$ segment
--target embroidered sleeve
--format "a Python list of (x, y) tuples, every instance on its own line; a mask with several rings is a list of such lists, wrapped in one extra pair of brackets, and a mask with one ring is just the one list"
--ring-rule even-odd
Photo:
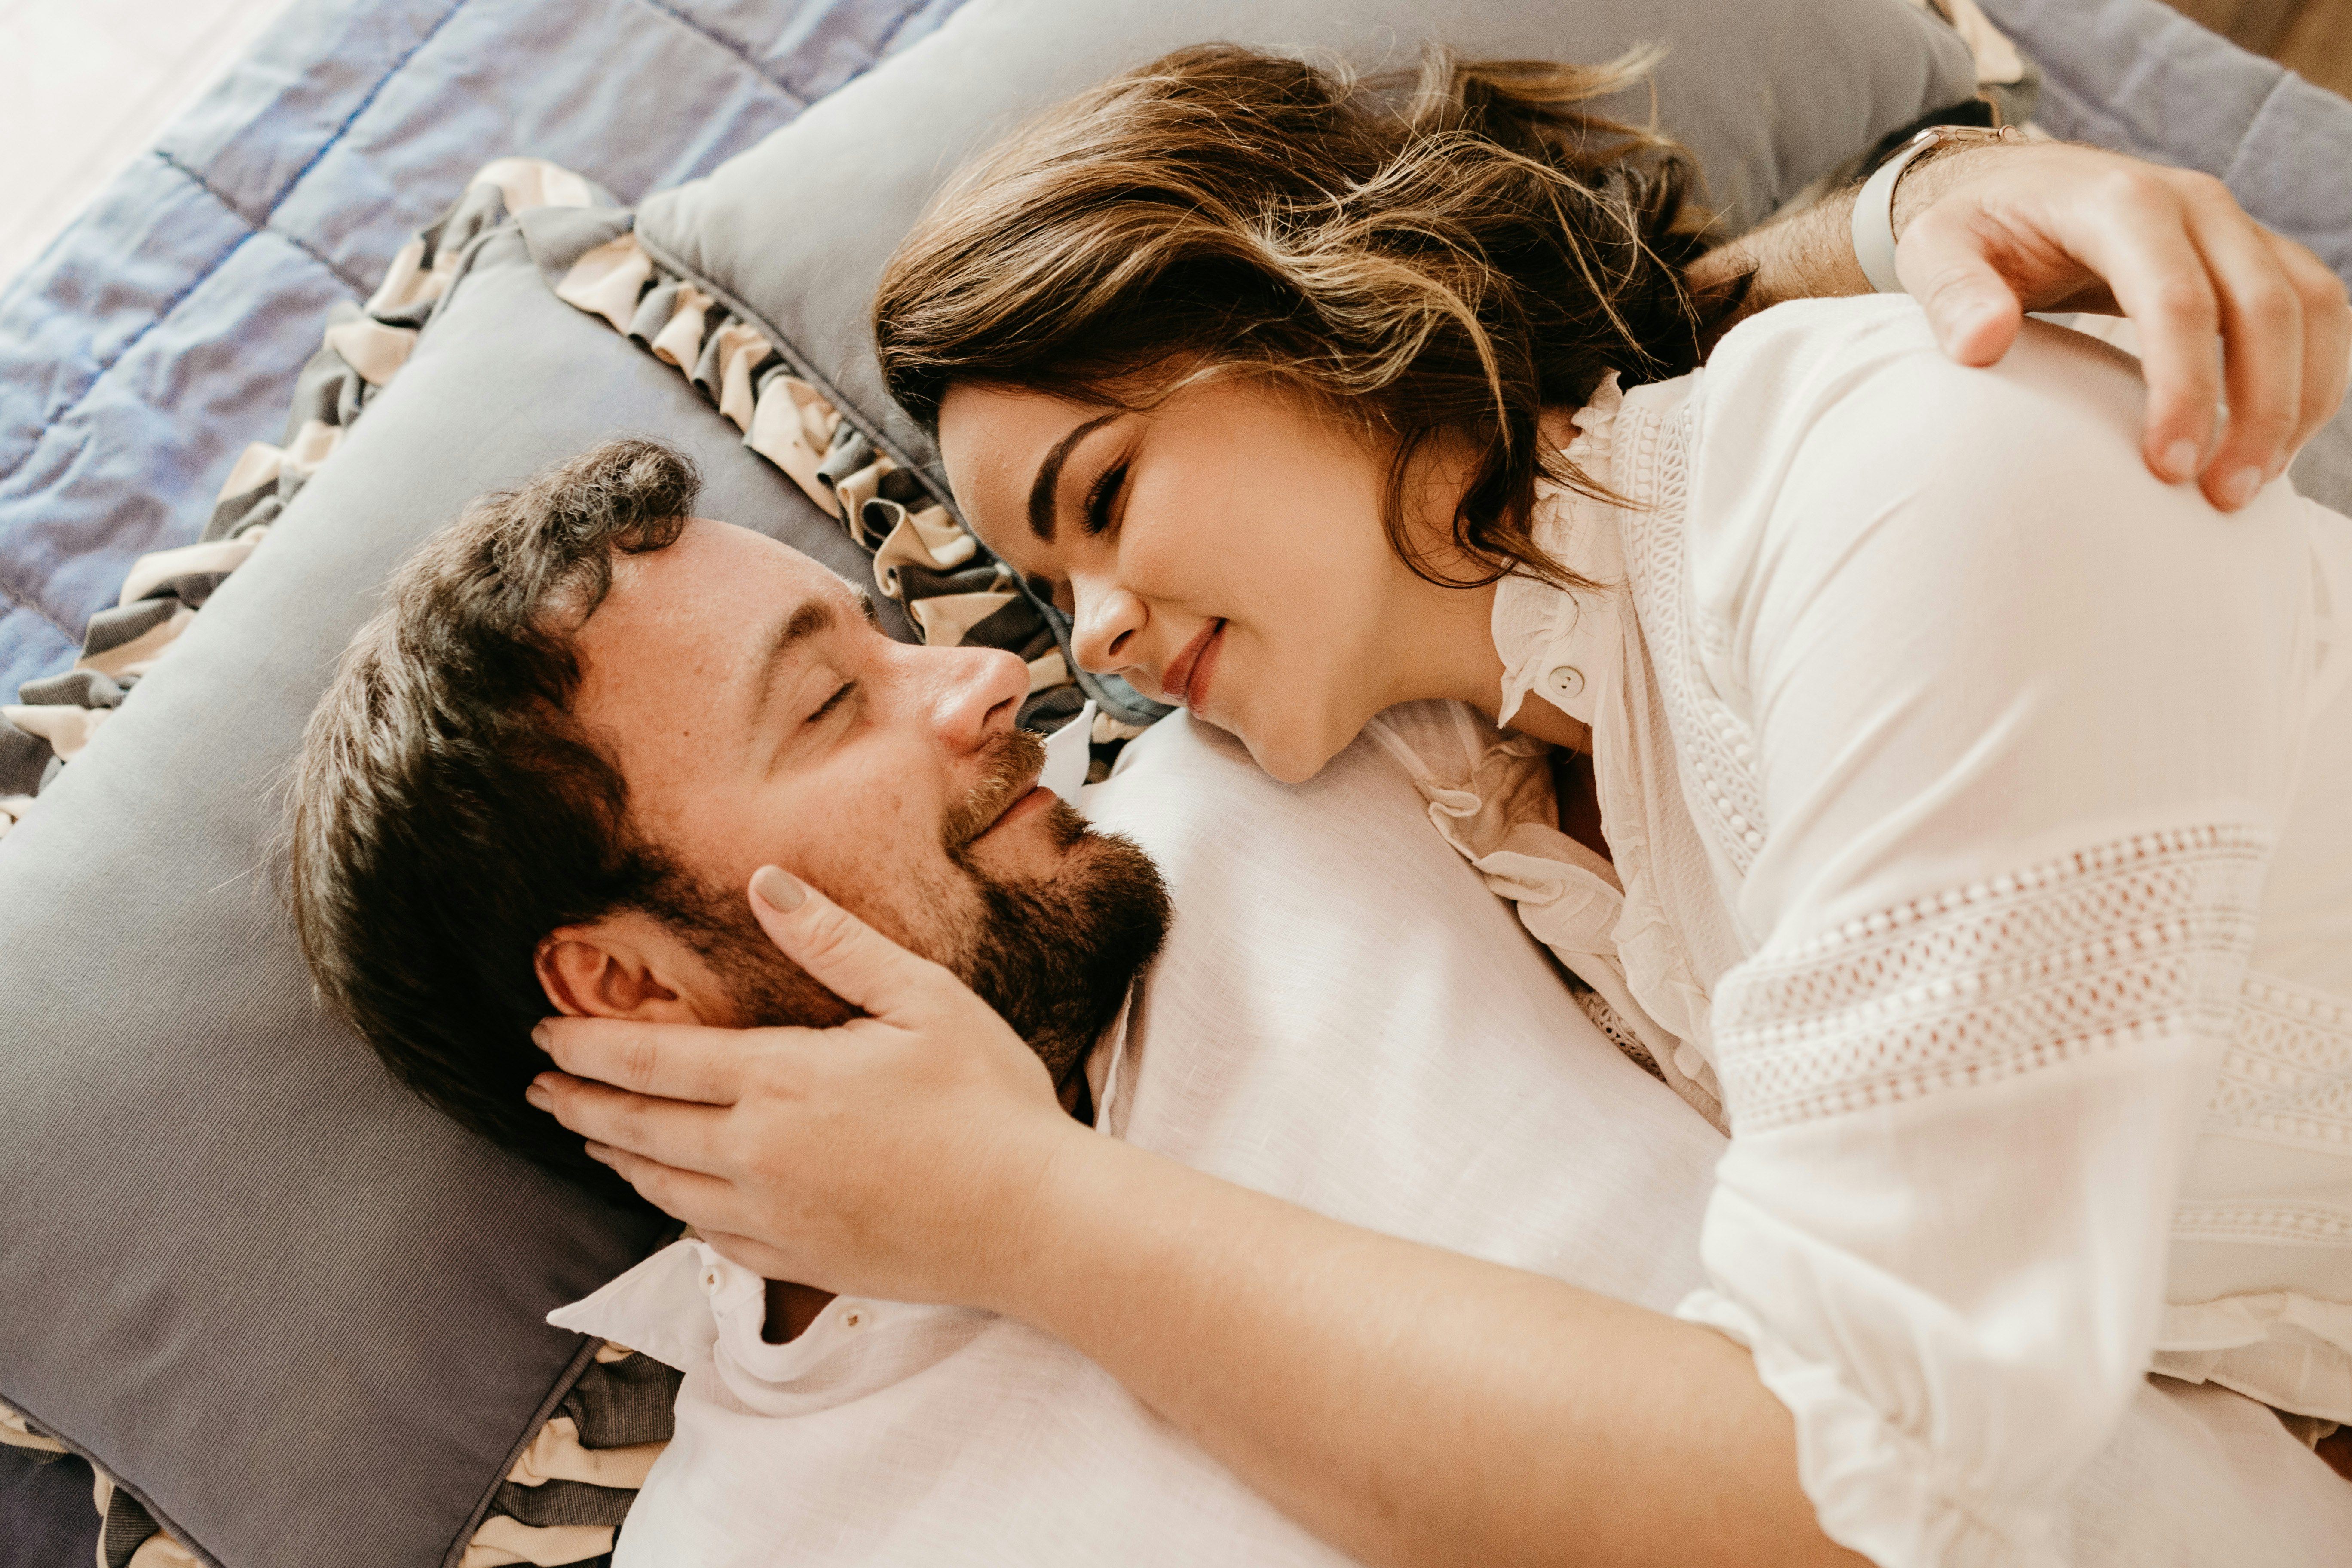
[(2194, 826), (2134, 836), (1854, 920), (1818, 938), (1760, 952), (1717, 989), (1716, 1019), (1723, 1079), (1741, 1131), (1757, 1131), (1910, 1101), (1954, 1089), (1990, 1088), (2051, 1066), (2176, 1037), (2220, 1038), (2231, 1026), (2238, 975), (2251, 943), (2268, 834), (2244, 825)]
[(2230, 1033), (2272, 848), (2288, 801), (2308, 678), (2310, 586), (2293, 504), (2226, 517), (2147, 475), (2137, 449), (2137, 389), (2114, 361), (2032, 331), (1996, 372), (1951, 366), (1901, 301), (1856, 307), (1847, 331), (1756, 334), (1709, 363), (1706, 435), (1692, 468), (1683, 689), (1707, 710), (1676, 712), (1676, 734), (1714, 716), (1751, 727), (1753, 808), (1734, 864), (1751, 956), (1717, 981), (1713, 1041), (1733, 1134), (1702, 1233), (1709, 1284), (1680, 1310), (1743, 1342), (1795, 1420), (1801, 1478), (1829, 1535), (1885, 1565), (2056, 1563), (2055, 1520), (2076, 1476), (2106, 1444), (2147, 1369), (2165, 1300), (2169, 1222)]

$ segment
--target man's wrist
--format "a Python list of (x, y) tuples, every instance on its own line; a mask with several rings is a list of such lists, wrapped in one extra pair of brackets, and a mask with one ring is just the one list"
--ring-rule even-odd
[(2000, 157), (2021, 142), (1980, 141), (1945, 142), (1929, 146), (1911, 161), (1895, 187), (1891, 215), (1892, 228), (1898, 242), (1911, 221), (1962, 184), (1984, 173), (1982, 160)]
[[(1704, 255), (1690, 269), (1689, 281), (1694, 289), (1723, 286), (1745, 272), (1750, 279), (1737, 318), (1743, 320), (1773, 305), (1798, 299), (1834, 297), (1870, 292), (1869, 283), (1853, 252), (1849, 234), (1854, 189), (1835, 191), (1811, 205), (1740, 237)], [(1737, 321), (1722, 322), (1725, 331)]]

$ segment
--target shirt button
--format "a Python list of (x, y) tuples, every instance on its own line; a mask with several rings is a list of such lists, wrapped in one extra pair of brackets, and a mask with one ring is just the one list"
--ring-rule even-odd
[(855, 1329), (862, 1326), (866, 1321), (865, 1314), (860, 1310), (852, 1309), (844, 1315), (843, 1321), (846, 1327)]
[(1581, 695), (1585, 687), (1585, 679), (1581, 671), (1575, 667), (1563, 665), (1550, 670), (1547, 679), (1553, 692), (1559, 697), (1572, 699)]
[(701, 1276), (701, 1283), (707, 1294), (715, 1296), (720, 1288), (721, 1277), (717, 1268), (713, 1266), (706, 1268)]

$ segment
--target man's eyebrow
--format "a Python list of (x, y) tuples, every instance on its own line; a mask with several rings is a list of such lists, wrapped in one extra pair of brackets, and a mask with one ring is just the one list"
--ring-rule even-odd
[(1055, 532), (1055, 501), (1061, 471), (1068, 455), (1077, 443), (1093, 430), (1121, 416), (1128, 410), (1120, 409), (1108, 413), (1076, 426), (1047, 453), (1032, 484), (1028, 500), (1028, 519), (1033, 533), (1042, 542), (1052, 543)]
[(763, 717), (780, 666), (797, 646), (835, 625), (835, 610), (829, 600), (823, 598), (807, 599), (779, 623), (768, 639), (751, 712), (751, 722), (755, 729)]

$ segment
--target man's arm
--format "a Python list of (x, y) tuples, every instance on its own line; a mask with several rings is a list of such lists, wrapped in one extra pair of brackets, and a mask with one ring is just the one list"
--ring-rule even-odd
[[(2137, 326), (2149, 393), (2142, 450), (2150, 468), (2168, 482), (2201, 474), (2204, 493), (2225, 510), (2241, 507), (2337, 408), (2352, 367), (2352, 316), (2343, 282), (2305, 247), (2266, 230), (2246, 215), (2219, 180), (2074, 144), (2030, 142), (1936, 148), (1914, 162), (1896, 187), (1897, 270), (1907, 290), (1921, 300), (1946, 353), (1965, 365), (1991, 365), (2009, 350), (2026, 311), (2088, 311), (2126, 315)], [(1705, 288), (1751, 271), (1749, 310), (1794, 299), (1868, 293), (1870, 285), (1853, 254), (1850, 226), (1857, 188), (1848, 188), (1717, 248), (1695, 268), (1693, 283)], [(2216, 417), (2225, 391), (2231, 416)]]

